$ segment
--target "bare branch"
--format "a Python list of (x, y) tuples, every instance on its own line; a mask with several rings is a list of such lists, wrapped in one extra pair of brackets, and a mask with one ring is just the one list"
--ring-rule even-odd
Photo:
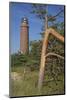
[(63, 42), (64, 42), (64, 37), (57, 32), (52, 28), (50, 28), (46, 30), (46, 33), (50, 33), (51, 34), (58, 39)]
[(64, 57), (55, 53), (49, 52), (51, 53), (47, 53), (45, 56), (45, 57), (52, 56), (56, 56), (62, 59), (64, 59)]

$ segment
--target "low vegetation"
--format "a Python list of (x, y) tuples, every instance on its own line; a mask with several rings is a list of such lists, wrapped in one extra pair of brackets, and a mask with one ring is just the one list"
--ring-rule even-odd
[[(48, 57), (46, 61), (46, 67), (44, 80), (42, 89), (39, 93), (38, 88), (38, 83), (39, 73), (40, 59), (41, 45), (39, 45), (39, 43), (41, 44), (41, 41), (35, 41), (32, 43), (31, 41), (31, 50), (29, 54), (25, 55), (20, 54), (20, 52), (16, 54), (11, 55), (11, 78), (10, 93), (11, 97), (20, 96), (30, 96), (45, 95), (63, 94), (64, 94), (65, 91), (64, 88), (65, 90), (64, 85), (64, 60), (62, 60), (56, 57)], [(63, 45), (59, 44), (61, 43), (56, 42), (54, 46), (54, 48), (49, 47), (52, 45), (49, 45), (47, 53), (48, 52), (51, 50), (51, 52), (55, 51), (56, 52), (63, 55), (64, 53)], [(59, 47), (58, 49), (57, 45), (58, 43)], [(38, 52), (35, 51), (38, 50)], [(54, 41), (56, 41), (55, 39)], [(53, 41), (52, 42), (53, 44)], [(38, 44), (38, 47), (37, 45)]]
[[(43, 87), (41, 91), (39, 93), (37, 88), (38, 82), (38, 77), (39, 71), (37, 70), (32, 71), (28, 70), (28, 69), (27, 67), (25, 74), (24, 72), (24, 68), (21, 66), (17, 66), (19, 67), (14, 67), (12, 68), (12, 72), (10, 73), (16, 72), (17, 74), (17, 78), (15, 79), (11, 79), (11, 84), (12, 82), (11, 87), (11, 91), (10, 95), (13, 97), (18, 96), (30, 96), (43, 95), (47, 95), (60, 94), (64, 94), (64, 74), (60, 74), (57, 78), (57, 80), (53, 80), (55, 79), (53, 77), (46, 74), (45, 77), (44, 81), (45, 80), (43, 83)], [(20, 79), (19, 77), (20, 75)]]

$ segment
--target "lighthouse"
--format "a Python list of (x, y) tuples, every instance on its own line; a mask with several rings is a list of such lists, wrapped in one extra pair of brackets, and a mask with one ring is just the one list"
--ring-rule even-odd
[(22, 18), (21, 22), (20, 31), (20, 52), (23, 54), (28, 54), (29, 52), (29, 30), (28, 19), (26, 18)]

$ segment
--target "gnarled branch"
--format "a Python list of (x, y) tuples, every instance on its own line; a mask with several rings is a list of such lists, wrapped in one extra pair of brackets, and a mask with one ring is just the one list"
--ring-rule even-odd
[(52, 35), (59, 40), (64, 43), (64, 37), (53, 29), (54, 28), (50, 28), (46, 30), (46, 34), (48, 34), (48, 33)]
[(62, 59), (64, 59), (64, 57), (55, 53), (49, 52), (51, 53), (47, 53), (45, 56), (45, 57), (52, 56), (56, 56)]

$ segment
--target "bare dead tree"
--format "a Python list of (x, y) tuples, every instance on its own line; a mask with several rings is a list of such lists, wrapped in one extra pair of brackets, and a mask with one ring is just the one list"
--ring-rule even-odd
[(55, 29), (50, 28), (48, 29), (46, 29), (45, 36), (44, 36), (42, 49), (41, 58), (40, 70), (39, 74), (38, 87), (39, 92), (41, 90), (44, 78), (45, 66), (46, 68), (45, 64), (46, 66), (46, 56), (50, 55), (54, 55), (55, 56), (56, 55), (57, 56), (59, 55), (54, 54), (50, 54), (46, 55), (47, 48), (48, 44), (48, 38), (50, 34), (54, 36), (56, 38), (62, 42), (64, 42), (64, 37), (54, 30)]

